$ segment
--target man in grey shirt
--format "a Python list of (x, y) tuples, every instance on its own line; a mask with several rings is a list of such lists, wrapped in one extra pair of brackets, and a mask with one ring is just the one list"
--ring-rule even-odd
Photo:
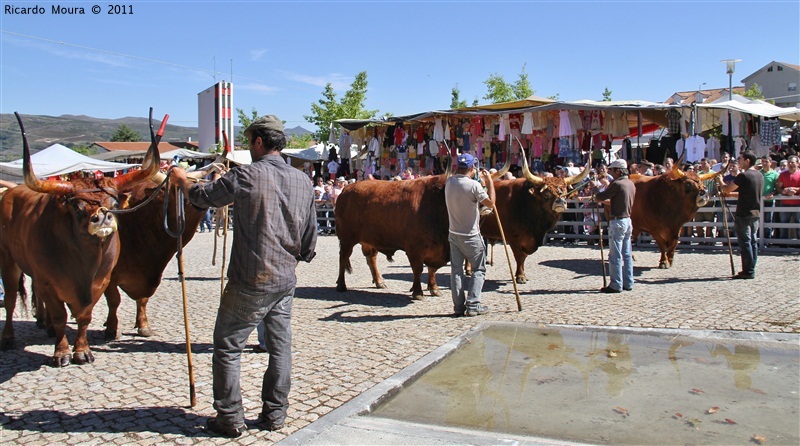
[(279, 154), (286, 144), (283, 123), (276, 117), (272, 115), (256, 119), (244, 132), (249, 141), (252, 164), (235, 167), (214, 182), (193, 184), (187, 182), (184, 169), (174, 168), (170, 178), (180, 186), (191, 203), (199, 207), (221, 207), (235, 202), (233, 213), (234, 231), (227, 283), (220, 302), (213, 336), (214, 350), (212, 361), (214, 404), (218, 416), (208, 420), (207, 429), (213, 433), (233, 438), (239, 437), (245, 429), (244, 413), (240, 385), (240, 361), (241, 353), (251, 332), (263, 321), (266, 327), (266, 347), (270, 356), (262, 387), (262, 410), (257, 425), (263, 429), (274, 431), (284, 427), (291, 381), (291, 310), (296, 281), (295, 268), (300, 259), (309, 263), (314, 256), (317, 237), (314, 195), (310, 181), (301, 171), (286, 164)]
[(633, 284), (632, 243), (631, 245), (632, 229), (631, 214), (635, 193), (635, 186), (628, 177), (627, 162), (623, 159), (617, 159), (610, 164), (608, 168), (609, 172), (615, 180), (602, 192), (596, 194), (596, 201), (610, 200), (610, 218), (608, 223), (610, 251), (609, 255), (610, 277), (610, 283), (599, 291), (606, 293), (619, 293), (623, 290), (632, 290)]
[[(445, 182), (445, 196), (449, 222), (449, 238), (451, 262), (451, 289), (455, 315), (475, 316), (487, 313), (489, 308), (481, 304), (480, 298), (485, 275), (485, 245), (479, 229), (479, 203), (488, 208), (494, 208), (495, 190), (491, 175), (487, 170), (481, 170), (480, 176), (487, 188), (486, 192), (478, 181), (473, 180), (475, 169), (475, 158), (469, 154), (463, 154), (458, 157), (458, 172)], [(464, 272), (463, 267), (465, 260), (469, 261), (473, 271), (469, 285), (465, 286)]]

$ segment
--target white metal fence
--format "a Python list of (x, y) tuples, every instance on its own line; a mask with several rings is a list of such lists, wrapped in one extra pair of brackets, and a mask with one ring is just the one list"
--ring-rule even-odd
[[(782, 203), (787, 200), (798, 199), (793, 197), (776, 196), (773, 200), (762, 200), (759, 224), (759, 250), (766, 252), (796, 252), (800, 250), (800, 206), (789, 206)], [(689, 246), (693, 249), (722, 250), (727, 249), (727, 238), (725, 234), (725, 222), (722, 218), (723, 212), (719, 199), (715, 197), (711, 199), (706, 206), (699, 209), (698, 212), (714, 213), (713, 221), (691, 221), (683, 225), (678, 249)], [(548, 240), (572, 242), (581, 241), (593, 242), (599, 239), (597, 232), (587, 234), (587, 217), (592, 218), (592, 209), (586, 206), (588, 202), (568, 199), (568, 206), (553, 231), (549, 232), (547, 236)], [(726, 203), (728, 229), (732, 242), (736, 241), (733, 218), (736, 207), (736, 199), (727, 198)], [(636, 246), (646, 246), (655, 244), (649, 234), (643, 232), (635, 242)], [(695, 228), (706, 227), (713, 227), (714, 238), (694, 233)], [(598, 215), (601, 221), (605, 240), (607, 240), (607, 223), (603, 215)]]

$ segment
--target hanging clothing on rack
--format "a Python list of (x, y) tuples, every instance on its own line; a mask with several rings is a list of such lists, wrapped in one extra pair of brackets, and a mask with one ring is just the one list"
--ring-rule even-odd
[(523, 125), (522, 123), (521, 133), (525, 135), (531, 135), (533, 132), (533, 123), (532, 112), (523, 113)]
[(569, 119), (569, 112), (566, 110), (560, 110), (559, 113), (559, 130), (558, 137), (567, 137), (573, 134), (571, 126)]
[(676, 108), (671, 108), (666, 115), (668, 122), (668, 130), (669, 134), (681, 134), (681, 112)]
[(721, 154), (720, 150), (721, 146), (718, 137), (713, 136), (706, 142), (706, 157), (710, 159), (719, 160), (721, 159)]
[(442, 125), (441, 118), (435, 118), (435, 122), (433, 135), (433, 139), (436, 141), (442, 141), (444, 138), (444, 133)]

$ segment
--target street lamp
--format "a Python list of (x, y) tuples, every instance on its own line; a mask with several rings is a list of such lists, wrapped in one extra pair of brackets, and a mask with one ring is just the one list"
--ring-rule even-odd
[[(726, 71), (729, 77), (729, 101), (732, 101), (732, 76), (735, 71), (735, 66), (736, 62), (743, 61), (740, 59), (726, 59), (720, 61), (726, 63)], [(731, 117), (731, 112), (728, 108), (728, 135), (726, 147), (726, 150), (731, 156), (733, 159), (733, 137)]]

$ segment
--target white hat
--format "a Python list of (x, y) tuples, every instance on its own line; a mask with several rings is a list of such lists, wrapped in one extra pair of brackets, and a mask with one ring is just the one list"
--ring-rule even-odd
[(623, 159), (618, 159), (609, 164), (608, 168), (611, 169), (611, 168), (626, 169), (628, 168), (627, 162)]

